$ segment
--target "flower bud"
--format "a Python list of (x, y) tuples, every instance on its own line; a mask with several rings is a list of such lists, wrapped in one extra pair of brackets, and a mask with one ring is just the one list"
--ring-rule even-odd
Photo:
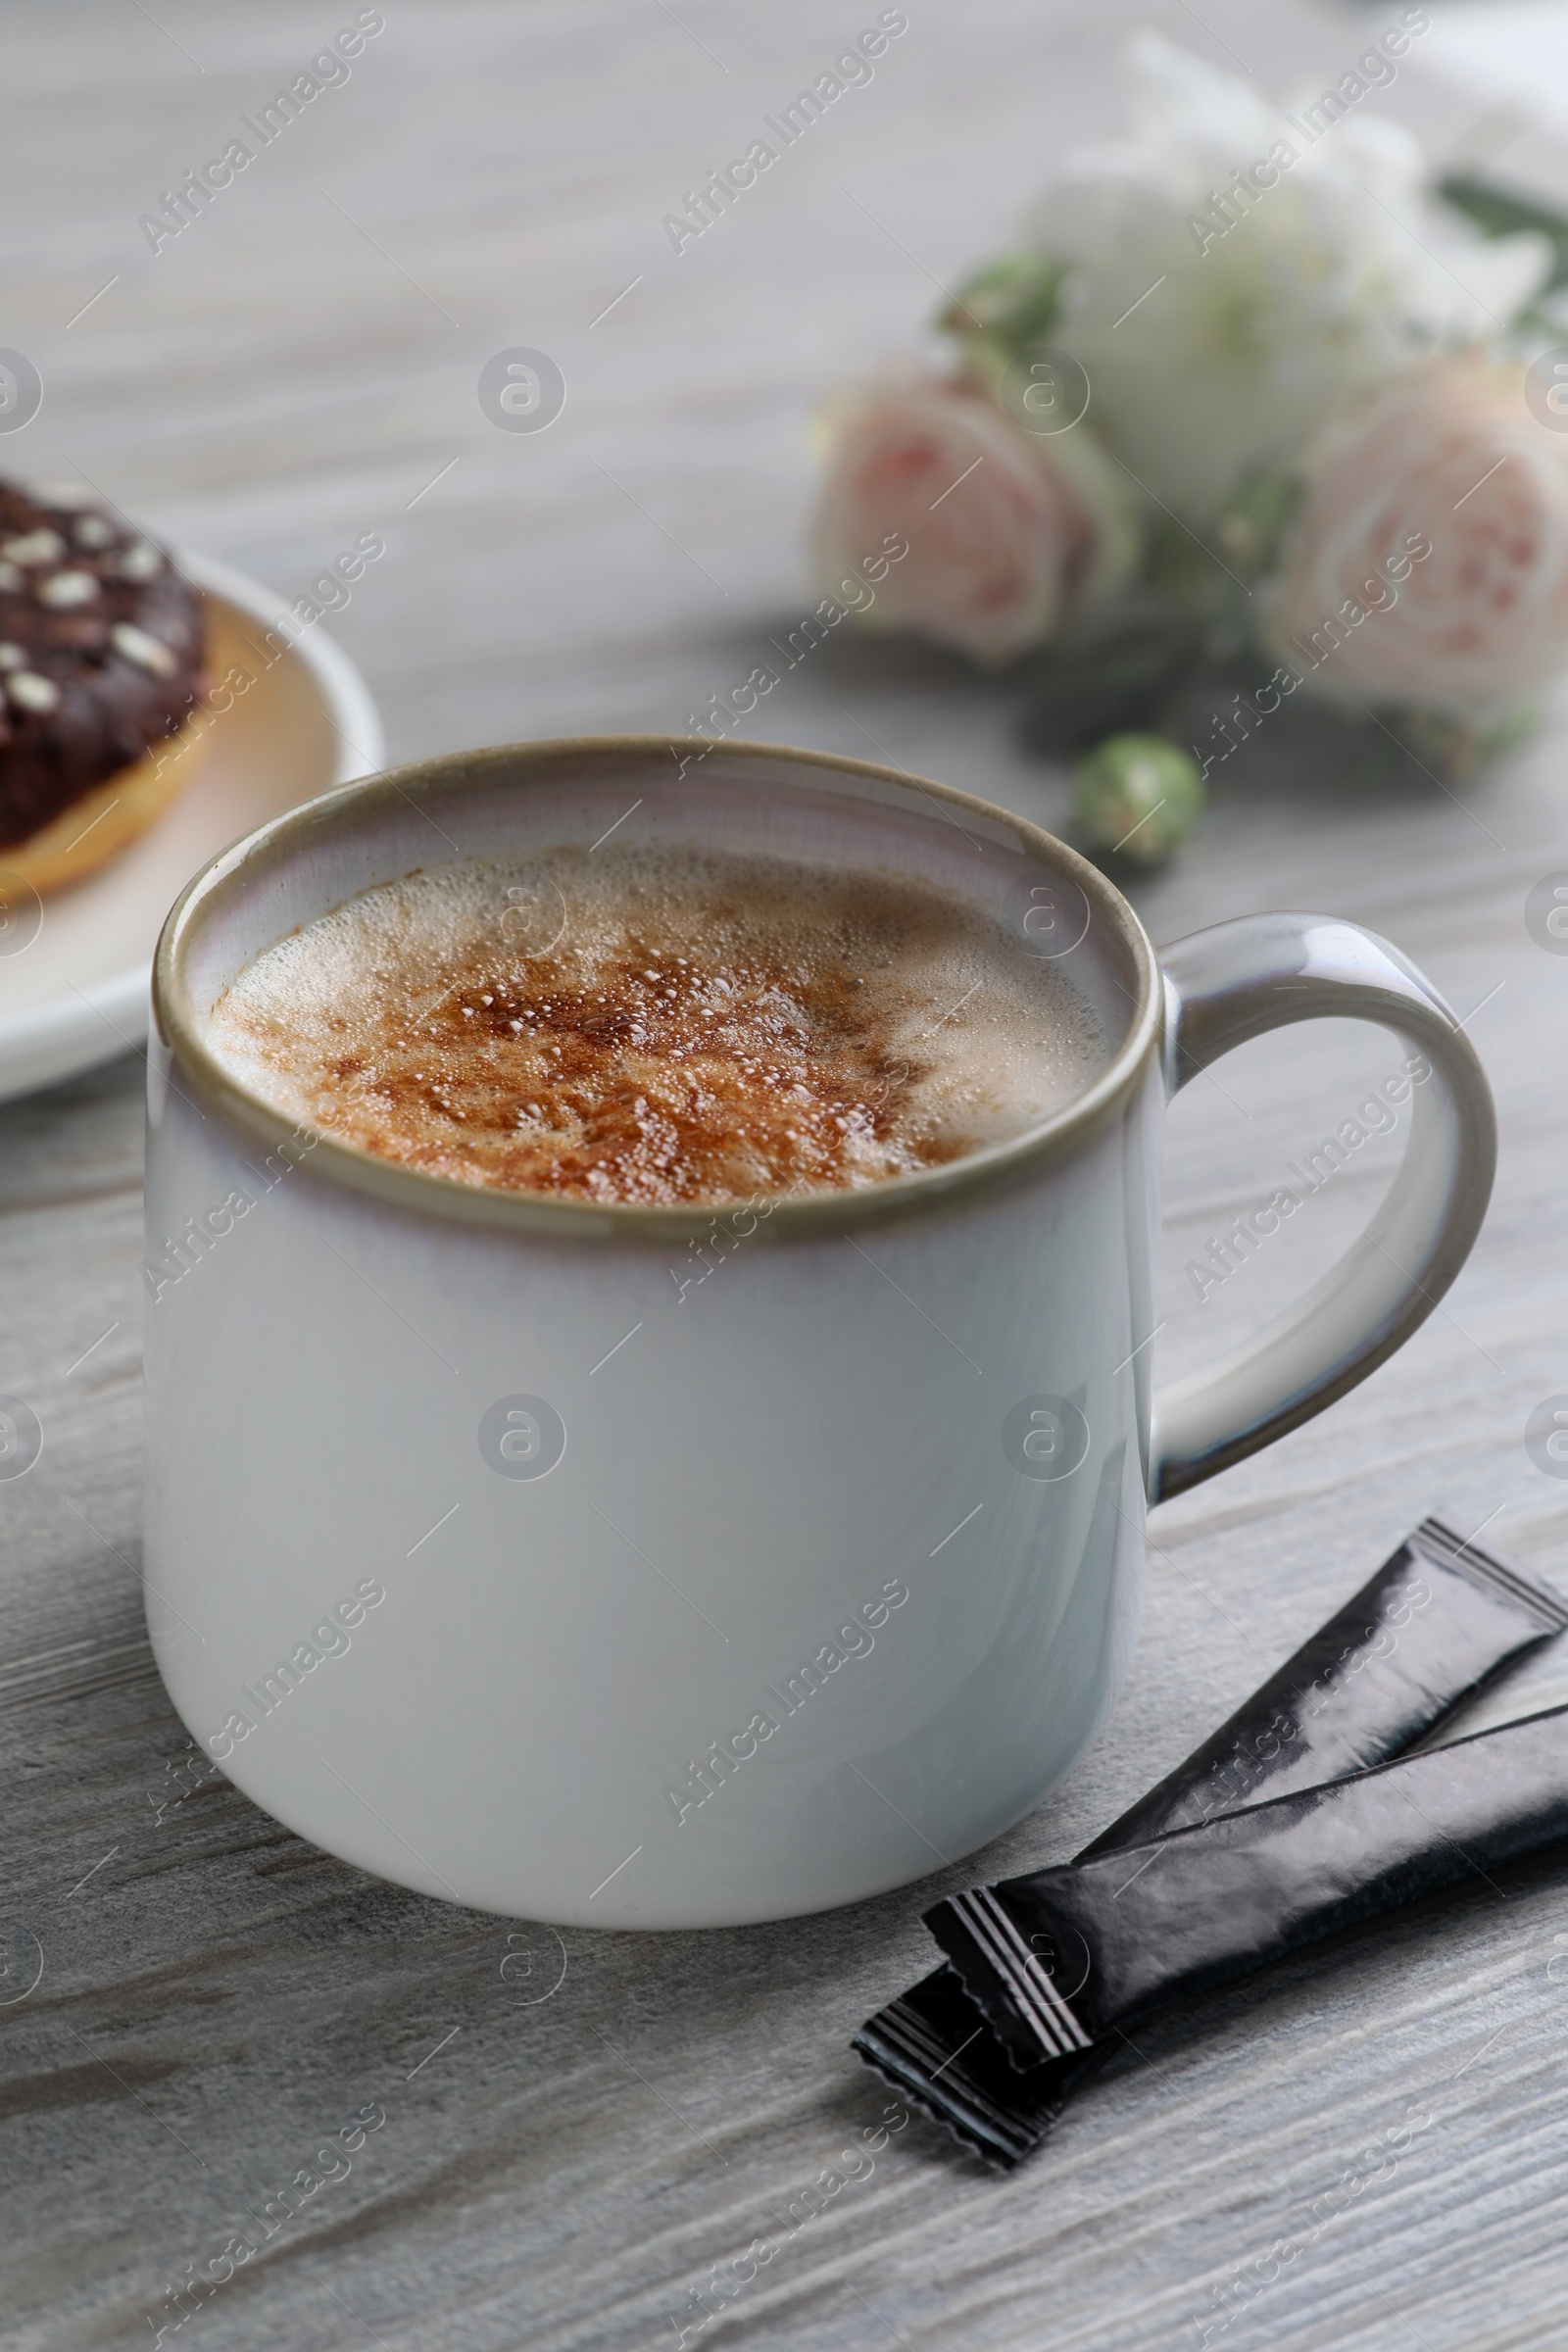
[(1191, 831), (1205, 800), (1200, 771), (1190, 756), (1162, 736), (1125, 732), (1107, 739), (1078, 764), (1074, 807), (1079, 826), (1089, 845), (1102, 854), (1117, 853), (1131, 861), (1150, 867), (1163, 862)]

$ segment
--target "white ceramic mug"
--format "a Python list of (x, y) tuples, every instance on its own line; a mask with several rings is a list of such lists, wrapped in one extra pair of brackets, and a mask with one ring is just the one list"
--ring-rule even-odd
[[(1332, 917), (1270, 914), (1218, 926), (1157, 957), (1132, 910), (1099, 871), (1030, 824), (930, 782), (810, 753), (609, 738), (457, 755), (341, 789), (275, 821), (213, 861), (172, 910), (156, 958), (147, 1198), (148, 1618), (163, 1676), (192, 1735), (245, 1792), (302, 1835), (385, 1878), (495, 1912), (603, 1927), (679, 1927), (778, 1918), (869, 1896), (971, 1852), (1029, 1809), (1083, 1752), (1120, 1677), (1130, 1645), (1146, 1508), (1291, 1429), (1361, 1379), (1421, 1322), (1460, 1267), (1487, 1205), (1495, 1143), (1486, 1080), (1446, 1005), (1395, 948)], [(1030, 1131), (956, 1163), (869, 1189), (704, 1209), (601, 1204), (464, 1188), (282, 1122), (208, 1052), (203, 1017), (251, 955), (359, 890), (443, 858), (596, 841), (694, 840), (923, 877), (965, 893), (1072, 973), (1117, 1042), (1096, 1082)], [(1384, 1023), (1422, 1060), (1404, 1164), (1366, 1236), (1298, 1308), (1213, 1373), (1150, 1399), (1161, 1115), (1168, 1094), (1232, 1044), (1321, 1013)], [(537, 927), (550, 910), (500, 892), (496, 921)]]

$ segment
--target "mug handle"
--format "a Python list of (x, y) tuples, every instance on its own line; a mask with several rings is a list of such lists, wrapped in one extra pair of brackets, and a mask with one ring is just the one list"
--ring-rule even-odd
[(1359, 1383), (1416, 1330), (1451, 1284), (1472, 1247), (1490, 1200), (1496, 1155), (1495, 1110), (1480, 1061), (1449, 1007), (1412, 963), (1392, 944), (1347, 920), (1282, 911), (1233, 920), (1186, 937), (1161, 955), (1166, 989), (1165, 1068), (1169, 1096), (1232, 1048), (1268, 1030), (1314, 1017), (1351, 1017), (1391, 1029), (1431, 1065), (1431, 1080), (1414, 1086), (1411, 1132), (1394, 1183), (1363, 1235), (1302, 1299), (1211, 1368), (1155, 1393), (1148, 1489), (1152, 1502), (1169, 1498), (1256, 1450), (1312, 1416)]

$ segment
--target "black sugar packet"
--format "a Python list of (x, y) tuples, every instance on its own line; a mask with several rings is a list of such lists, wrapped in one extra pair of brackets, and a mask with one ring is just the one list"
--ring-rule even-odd
[(925, 1917), (951, 1961), (866, 2022), (852, 2046), (911, 2102), (1002, 2169), (1017, 2166), (1057, 2121), (1068, 2097), (1123, 2046), (1123, 2028), (1149, 2011), (1243, 1974), (1300, 1943), (1469, 1877), (1477, 1862), (1513, 1860), (1568, 1834), (1568, 1709), (1395, 1763), (1485, 1684), (1568, 1626), (1568, 1604), (1518, 1566), (1427, 1518), (1363, 1588), (1199, 1748), (1069, 1864), (950, 1898)]

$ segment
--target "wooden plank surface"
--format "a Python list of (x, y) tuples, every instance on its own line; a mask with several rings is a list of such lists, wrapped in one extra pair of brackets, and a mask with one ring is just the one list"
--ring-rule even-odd
[[(929, 1963), (918, 1911), (948, 1886), (1066, 1855), (1179, 1756), (1434, 1505), (1568, 1584), (1568, 1492), (1535, 1471), (1521, 1443), (1528, 1410), (1568, 1385), (1561, 1198), (1568, 967), (1525, 932), (1526, 891), (1568, 860), (1561, 728), (1456, 802), (1423, 783), (1229, 786), (1188, 860), (1139, 897), (1159, 938), (1254, 906), (1316, 905), (1396, 938), (1472, 1018), (1502, 1114), (1502, 1171), (1484, 1240), (1442, 1312), (1368, 1387), (1256, 1460), (1157, 1513), (1138, 1660), (1115, 1716), (1070, 1786), (961, 1872), (824, 1919), (703, 1936), (554, 1936), (406, 1895), (305, 1846), (194, 1761), (141, 1636), (138, 1573), (140, 1069), (133, 1057), (0, 1115), (0, 1388), (32, 1403), (46, 1432), (36, 1470), (0, 1490), (4, 1956), (0, 1987), (0, 2342), (24, 2352), (141, 2343), (180, 2316), (165, 2294), (240, 2233), (266, 2243), (184, 2326), (207, 2345), (598, 2352), (664, 2343), (1139, 2352), (1175, 2344), (1486, 2352), (1562, 2342), (1568, 2319), (1556, 2210), (1568, 2182), (1568, 1912), (1556, 1878), (1467, 1898), (1148, 2029), (1027, 2171), (1003, 2183), (918, 2123), (847, 2167), (891, 2103), (845, 2047), (858, 2020)], [(700, 244), (674, 256), (660, 217), (823, 66), (862, 19), (817, 0), (764, 13), (720, 0), (388, 0), (385, 30), (207, 214), (153, 257), (136, 217), (298, 72), (351, 11), (83, 1), (6, 13), (5, 331), (43, 370), (45, 409), (0, 463), (46, 478), (80, 471), (152, 525), (271, 579), (290, 597), (365, 529), (389, 547), (332, 623), (383, 702), (394, 757), (506, 737), (686, 722), (803, 610), (808, 409), (834, 377), (910, 344), (941, 284), (997, 238), (1062, 143), (1115, 122), (1115, 37), (1143, 18), (1283, 87), (1343, 70), (1368, 19), (1254, 6), (918, 5), (877, 70)], [(1367, 1213), (1395, 1147), (1371, 1146), (1258, 1260), (1200, 1305), (1183, 1264), (1391, 1066), (1390, 1041), (1335, 1026), (1248, 1049), (1179, 1102), (1171, 1121), (1162, 1370), (1198, 1362), (1292, 1295)], [(888, 758), (1059, 823), (1066, 780), (1017, 754), (1017, 693), (906, 650), (830, 645), (800, 664), (760, 715), (774, 737)], [(566, 376), (566, 411), (537, 437), (498, 432), (474, 393), (484, 361), (516, 344), (547, 349)], [(1467, 136), (1485, 100), (1410, 70), (1388, 103), (1448, 142)], [(773, 2250), (700, 2331), (704, 2283), (760, 2239)], [(1565, 185), (1546, 137), (1514, 131), (1509, 169)], [(385, 2119), (323, 2180), (316, 2151), (364, 2110)], [(1489, 1707), (1568, 1691), (1568, 1664), (1542, 1663)], [(803, 2226), (788, 2208), (833, 2167), (841, 2184)]]

